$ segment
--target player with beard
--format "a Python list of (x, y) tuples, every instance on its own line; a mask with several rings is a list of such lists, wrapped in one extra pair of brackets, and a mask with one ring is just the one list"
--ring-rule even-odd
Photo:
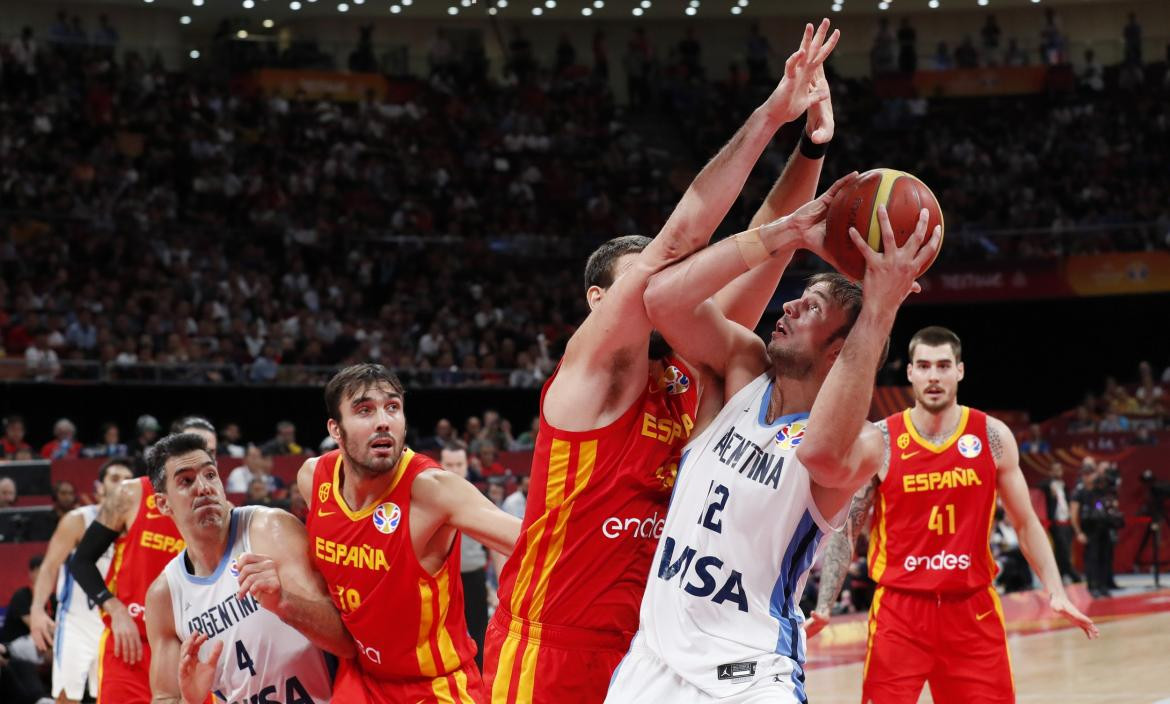
[(357, 654), (320, 577), (311, 566), (305, 529), (297, 519), (283, 510), (254, 507), (233, 508), (226, 499), (216, 463), (203, 438), (190, 432), (165, 436), (148, 451), (146, 460), (159, 512), (175, 520), (187, 548), (169, 563), (147, 592), (146, 619), (151, 651), (151, 685), (154, 702), (209, 702), (212, 690), (221, 702), (265, 701), (321, 703), (330, 701), (330, 675), (319, 647), (345, 658)]
[[(61, 519), (53, 534), (34, 587), (30, 617), (30, 631), (37, 648), (43, 652), (53, 650), (52, 695), (60, 702), (80, 702), (85, 694), (87, 678), (89, 695), (97, 697), (98, 646), (103, 629), (101, 617), (82, 591), (75, 587), (73, 578), (68, 569), (62, 569), (88, 527), (96, 518), (104, 501), (116, 491), (121, 482), (133, 477), (132, 460), (128, 458), (111, 458), (102, 464), (98, 471), (97, 494), (100, 503), (74, 509)], [(56, 583), (58, 604), (56, 622), (43, 608)], [(97, 566), (100, 573), (106, 574), (115, 551), (111, 547), (105, 551)]]
[(405, 446), (404, 388), (396, 376), (379, 364), (358, 364), (339, 371), (324, 388), (329, 432), (339, 449), (307, 461), (298, 473), (298, 489), (311, 501), (307, 524), (314, 564), (326, 581), (329, 592), (358, 648), (358, 657), (342, 661), (334, 685), (334, 701), (391, 704), (402, 702), (484, 702), (486, 697), (465, 619), (460, 574), (460, 531), (502, 554), (511, 554), (520, 532), (520, 521), (497, 508), (469, 482)]
[(907, 375), (914, 391), (915, 406), (878, 423), (885, 445), (880, 471), (854, 497), (845, 530), (830, 539), (823, 562), (815, 632), (824, 626), (853, 557), (855, 539), (874, 507), (868, 554), (869, 575), (878, 584), (871, 606), (862, 700), (876, 704), (916, 702), (927, 680), (936, 702), (1014, 702), (1015, 698), (1001, 605), (993, 583), (997, 569), (988, 544), (998, 496), (1019, 536), (1021, 550), (1047, 590), (1051, 609), (1095, 638), (1098, 628), (1068, 600), (1047, 534), (1034, 511), (1019, 463), (1019, 453), (1013, 433), (1001, 420), (957, 403), (957, 388), (965, 373), (959, 336), (944, 327), (926, 327), (910, 339)]
[[(485, 671), (495, 704), (518, 702), (600, 703), (609, 680), (637, 628), (638, 606), (677, 470), (680, 450), (692, 432), (702, 379), (654, 333), (642, 298), (651, 274), (704, 246), (739, 195), (755, 162), (781, 126), (809, 112), (801, 144), (751, 223), (754, 227), (793, 210), (814, 196), (826, 144), (834, 132), (831, 105), (821, 66), (839, 38), (825, 19), (817, 29), (807, 25), (799, 50), (788, 59), (780, 85), (696, 177), (655, 239), (630, 235), (605, 242), (589, 257), (584, 275), (589, 313), (570, 340), (556, 372), (544, 385), (522, 538), (500, 577), (499, 606), (485, 634)], [(768, 263), (725, 287), (715, 297), (730, 319), (755, 327), (792, 252), (768, 256), (758, 241), (750, 244)]]
[(927, 211), (923, 210), (906, 244), (897, 246), (884, 208), (877, 209), (884, 250), (876, 254), (853, 230), (850, 236), (866, 262), (862, 288), (837, 273), (813, 276), (798, 300), (788, 301), (767, 346), (754, 332), (729, 320), (709, 297), (729, 281), (761, 263), (753, 245), (762, 243), (769, 254), (804, 247), (824, 257), (825, 219), (834, 194), (856, 182), (853, 173), (790, 216), (723, 241), (652, 277), (645, 303), (657, 328), (709, 379), (713, 391), (701, 401), (694, 436), (687, 445), (641, 607), (639, 629), (609, 688), (608, 702), (804, 702), (804, 646), (799, 594), (822, 537), (839, 527), (853, 491), (877, 471), (883, 447), (880, 431), (865, 422), (875, 379), (897, 309), (916, 286), (913, 275), (938, 251), (939, 229), (927, 239)]
[[(173, 556), (183, 549), (184, 543), (173, 521), (158, 511), (154, 492), (148, 477), (124, 480), (114, 493), (103, 501), (99, 514), (86, 530), (69, 565), (76, 582), (104, 613), (105, 628), (99, 645), (99, 701), (123, 704), (139, 704), (151, 701), (149, 664), (150, 652), (147, 642), (144, 614), (147, 589)], [(177, 423), (178, 430), (197, 434), (205, 439), (213, 456), (216, 448), (216, 431), (210, 422), (198, 416), (190, 416)], [(103, 574), (96, 565), (111, 544), (116, 550), (108, 574)]]

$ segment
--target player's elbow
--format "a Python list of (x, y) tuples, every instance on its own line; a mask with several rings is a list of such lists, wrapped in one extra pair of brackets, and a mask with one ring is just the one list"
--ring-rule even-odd
[(857, 471), (846, 463), (846, 457), (830, 448), (809, 447), (807, 451), (802, 445), (797, 455), (800, 462), (807, 470), (812, 481), (824, 488), (831, 489), (848, 489), (857, 483)]

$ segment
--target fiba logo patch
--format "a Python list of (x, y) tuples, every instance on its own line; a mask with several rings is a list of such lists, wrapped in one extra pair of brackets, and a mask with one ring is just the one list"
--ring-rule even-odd
[(387, 535), (393, 533), (398, 527), (400, 523), (402, 515), (399, 506), (393, 503), (383, 503), (376, 507), (372, 516), (372, 520), (376, 529), (380, 532)]
[(331, 482), (323, 482), (318, 489), (318, 498), (320, 503), (326, 502), (330, 496), (331, 486)]
[(688, 376), (677, 367), (672, 365), (666, 369), (660, 381), (660, 387), (665, 389), (668, 394), (675, 395), (681, 394), (685, 392), (690, 388), (691, 382)]
[(978, 437), (972, 434), (965, 434), (958, 439), (957, 447), (962, 456), (969, 459), (977, 457), (982, 452), (982, 444)]
[(801, 420), (788, 423), (780, 427), (776, 435), (775, 441), (779, 448), (785, 450), (790, 450), (795, 448), (802, 442), (807, 424), (806, 420)]
[(239, 577), (240, 571), (237, 560), (234, 557), (229, 564), (228, 569), (229, 573), (234, 577)]

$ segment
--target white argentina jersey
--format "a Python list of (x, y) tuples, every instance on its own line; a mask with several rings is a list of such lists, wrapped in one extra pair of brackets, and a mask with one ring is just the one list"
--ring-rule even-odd
[(766, 417), (772, 385), (766, 372), (740, 391), (725, 405), (711, 425), (686, 445), (665, 524), (652, 566), (640, 613), (640, 631), (634, 647), (646, 647), (682, 678), (713, 697), (736, 695), (762, 679), (791, 682), (799, 701), (803, 701), (804, 617), (798, 605), (808, 570), (824, 535), (843, 524), (844, 508), (830, 524), (811, 501), (809, 472), (796, 459), (796, 451), (806, 431), (807, 413), (784, 416), (768, 425)]
[(176, 632), (184, 640), (194, 631), (204, 632), (210, 640), (201, 647), (201, 657), (206, 658), (215, 640), (224, 642), (212, 688), (218, 700), (235, 703), (264, 702), (268, 704), (309, 704), (329, 702), (331, 694), (331, 679), (323, 655), (307, 638), (264, 608), (250, 594), (241, 600), (236, 598), (238, 587), (236, 559), (239, 554), (250, 551), (249, 528), (256, 506), (232, 509), (227, 549), (214, 573), (206, 578), (195, 577), (187, 568), (185, 550), (175, 557), (164, 570), (171, 592)]

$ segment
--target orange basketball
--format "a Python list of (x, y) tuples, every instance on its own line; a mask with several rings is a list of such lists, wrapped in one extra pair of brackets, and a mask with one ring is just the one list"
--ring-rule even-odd
[[(865, 270), (864, 256), (857, 249), (849, 236), (849, 228), (854, 227), (875, 251), (882, 251), (882, 240), (877, 213), (877, 205), (885, 204), (897, 244), (901, 246), (915, 230), (921, 208), (926, 208), (930, 212), (927, 234), (937, 225), (943, 225), (943, 216), (937, 200), (932, 192), (922, 181), (910, 174), (892, 169), (878, 168), (863, 173), (853, 185), (836, 194), (831, 203), (827, 217), (825, 249), (835, 259), (840, 273), (860, 282)], [(917, 275), (921, 276), (934, 262), (932, 258)]]

